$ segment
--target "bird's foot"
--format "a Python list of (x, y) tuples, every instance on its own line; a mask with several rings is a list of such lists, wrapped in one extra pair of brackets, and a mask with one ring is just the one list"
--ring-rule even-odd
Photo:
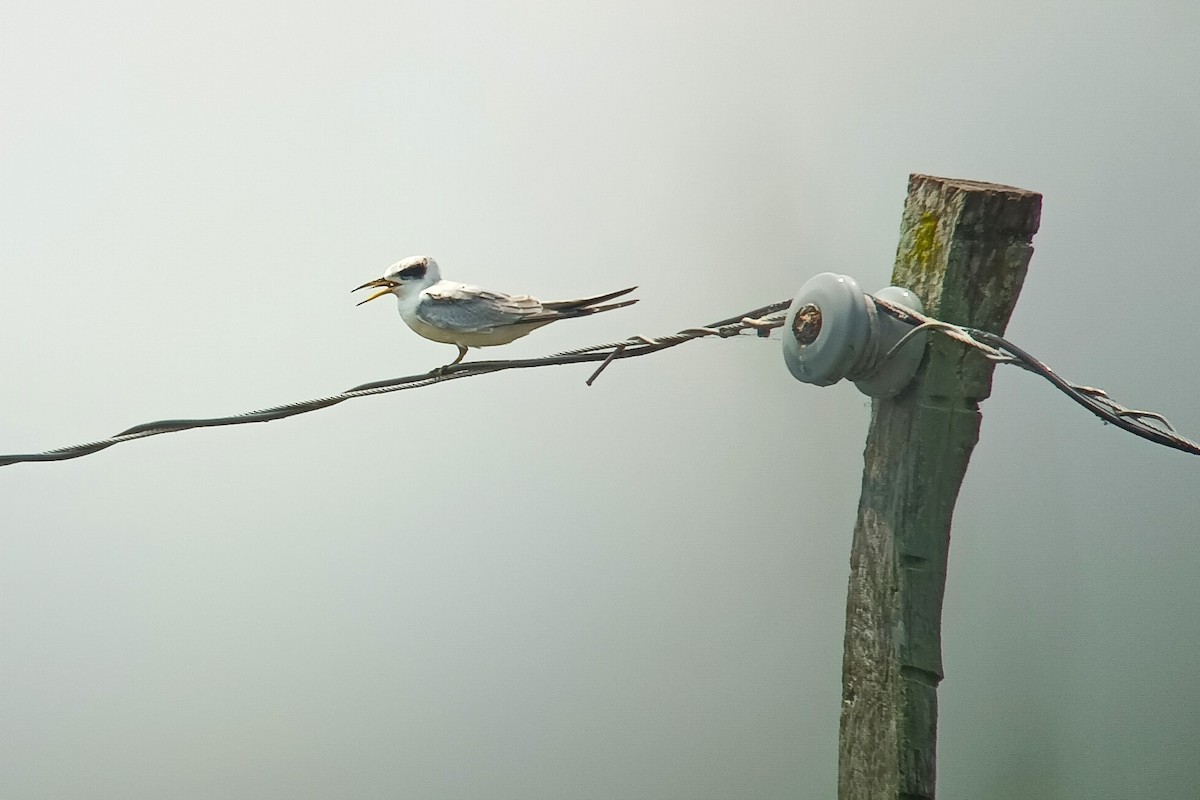
[(449, 369), (449, 368), (461, 363), (467, 353), (467, 348), (461, 345), (457, 345), (458, 349), (458, 355), (453, 361), (434, 370), (431, 372), (437, 377), (444, 377)]

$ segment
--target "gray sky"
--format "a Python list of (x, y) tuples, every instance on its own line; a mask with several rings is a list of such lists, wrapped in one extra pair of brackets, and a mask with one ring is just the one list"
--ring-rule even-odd
[[(0, 452), (26, 452), (90, 440), (151, 419), (239, 412), (438, 366), (455, 353), (409, 333), (387, 300), (356, 309), (348, 291), (407, 254), (434, 254), (448, 277), (553, 298), (641, 285), (637, 307), (548, 328), (491, 355), (529, 356), (626, 336), (672, 332), (790, 296), (816, 271), (849, 272), (869, 291), (888, 282), (908, 172), (1006, 182), (1045, 193), (1041, 233), (1010, 336), (1064, 374), (1200, 434), (1193, 300), (1200, 292), (1194, 240), (1200, 205), (1200, 14), (1193, 3), (753, 3), (355, 3), (307, 7), (253, 1), (189, 6), (107, 2), (22, 4), (5, 10), (0, 60)], [(792, 380), (773, 341), (701, 342), (613, 367), (589, 389), (586, 366), (504, 374), (352, 403), (278, 423), (160, 436), (70, 462), (11, 466), (0, 477), (0, 793), (6, 798), (770, 798), (833, 796), (846, 578), (869, 403), (849, 385), (817, 390)], [(957, 509), (946, 602), (938, 787), (946, 798), (1193, 796), (1200, 786), (1200, 697), (1194, 689), (1200, 625), (1199, 461), (1107, 428), (1030, 375), (1001, 369)]]

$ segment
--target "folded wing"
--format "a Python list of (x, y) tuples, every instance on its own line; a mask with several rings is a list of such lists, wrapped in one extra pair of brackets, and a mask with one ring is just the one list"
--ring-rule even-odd
[(604, 302), (627, 294), (638, 287), (633, 287), (602, 295), (574, 300), (543, 302), (526, 295), (511, 295), (485, 290), (475, 286), (439, 284), (423, 293), (416, 315), (422, 321), (441, 329), (468, 332), (488, 332), (507, 326), (530, 324), (543, 324), (562, 319), (582, 316), (632, 305), (636, 299), (607, 304)]
[(416, 316), (424, 322), (442, 329), (469, 332), (488, 332), (498, 328), (527, 322), (543, 310), (542, 304), (534, 298), (523, 295), (512, 295), (484, 290), (477, 287), (464, 285), (448, 286), (439, 285), (424, 292), (421, 301), (416, 310)]

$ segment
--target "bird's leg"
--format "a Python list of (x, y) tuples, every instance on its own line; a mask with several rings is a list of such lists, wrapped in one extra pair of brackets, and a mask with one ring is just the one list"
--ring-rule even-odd
[(463, 360), (468, 351), (468, 348), (460, 344), (456, 345), (458, 349), (458, 356), (451, 362), (434, 370), (434, 373), (440, 376), (444, 375), (449, 368), (458, 364)]

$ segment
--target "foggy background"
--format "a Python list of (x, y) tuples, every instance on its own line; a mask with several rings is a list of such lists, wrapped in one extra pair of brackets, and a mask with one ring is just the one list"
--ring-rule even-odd
[[(1200, 435), (1195, 319), (1200, 170), (1200, 10), (1185, 0), (1143, 3), (534, 3), (23, 3), (6, 7), (0, 49), (0, 452), (26, 452), (92, 440), (151, 419), (236, 413), (432, 368), (455, 352), (411, 334), (387, 299), (356, 309), (349, 291), (407, 254), (435, 255), (448, 278), (555, 299), (640, 285), (636, 307), (543, 329), (509, 347), (468, 357), (527, 357), (637, 334), (666, 334), (790, 297), (814, 272), (849, 272), (870, 292), (888, 283), (909, 172), (1003, 182), (1045, 193), (1041, 233), (1009, 336), (1067, 377), (1169, 416), (1185, 435)], [(834, 796), (846, 577), (870, 403), (849, 384), (820, 390), (791, 379), (774, 340), (705, 341), (614, 365), (589, 389), (590, 365), (512, 372), (363, 400), (280, 422), (158, 436), (64, 463), (14, 465), (0, 471), (0, 793), (5, 798), (773, 798)], [(946, 599), (938, 763), (940, 797), (1194, 797), (1200, 794), (1199, 460), (1108, 428), (1033, 376), (1001, 367), (956, 512)]]

